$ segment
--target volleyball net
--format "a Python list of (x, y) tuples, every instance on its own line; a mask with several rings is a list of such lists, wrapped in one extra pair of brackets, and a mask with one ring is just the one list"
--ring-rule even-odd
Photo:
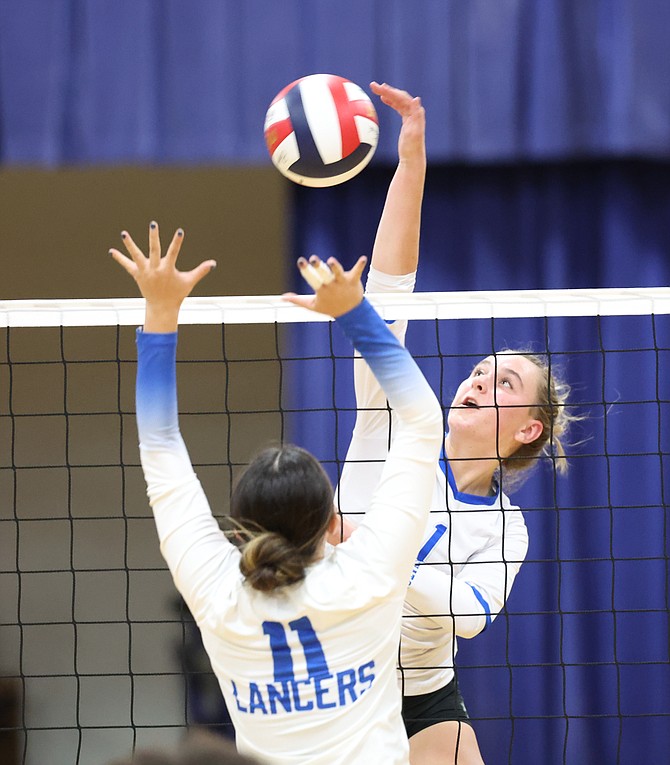
[[(670, 744), (670, 288), (480, 292), (371, 296), (384, 319), (410, 318), (407, 344), (446, 407), (476, 360), (507, 346), (545, 354), (572, 386), (571, 406), (582, 419), (573, 435), (568, 477), (557, 476), (552, 458), (545, 458), (512, 500), (522, 507), (530, 535), (530, 550), (503, 613), (484, 634), (458, 644), (458, 675), (485, 760), (502, 763), (662, 762)], [(143, 322), (143, 300), (0, 301), (0, 761), (33, 765), (45, 762), (97, 765), (139, 746), (177, 739), (186, 725), (203, 724), (230, 735), (230, 724), (193, 624), (177, 595), (160, 555), (139, 461), (134, 415), (135, 327)], [(188, 298), (181, 311), (178, 365), (181, 428), (216, 517), (225, 518), (234, 478), (255, 452), (269, 442), (293, 441), (313, 451), (337, 482), (355, 418), (351, 350), (330, 321), (273, 297)]]

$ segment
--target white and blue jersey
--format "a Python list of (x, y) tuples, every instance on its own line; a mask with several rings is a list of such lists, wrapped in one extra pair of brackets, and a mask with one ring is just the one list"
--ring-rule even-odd
[(162, 552), (177, 586), (201, 630), (203, 641), (232, 718), (240, 751), (275, 764), (302, 763), (313, 765), (363, 764), (408, 765), (408, 744), (401, 718), (401, 700), (395, 674), (403, 598), (425, 527), (442, 437), (442, 421), (439, 403), (409, 354), (402, 347), (366, 301), (336, 321), (368, 360), (399, 416), (399, 430), (372, 493), (365, 520), (345, 544), (326, 548), (325, 555), (310, 566), (303, 582), (268, 595), (246, 585), (239, 569), (240, 553), (226, 538), (213, 517), (179, 432), (175, 373), (176, 334), (138, 333), (137, 413), (141, 458)]
[[(434, 476), (429, 518), (415, 564), (409, 577), (402, 626), (399, 673), (403, 694), (410, 696), (429, 693), (445, 686), (453, 679), (458, 637), (471, 638), (483, 631), (502, 609), (528, 550), (528, 535), (522, 512), (500, 490), (493, 496), (483, 497), (459, 492), (447, 464), (442, 460)], [(337, 500), (340, 510), (355, 524), (360, 522), (383, 465), (391, 441), (395, 449), (395, 416), (389, 416), (386, 397), (363, 359), (357, 358), (353, 362), (358, 414), (339, 487)], [(404, 291), (410, 290), (414, 281), (404, 277), (391, 277), (370, 269), (367, 291), (390, 291), (404, 280)], [(404, 339), (407, 322), (397, 321), (390, 327), (401, 343)]]

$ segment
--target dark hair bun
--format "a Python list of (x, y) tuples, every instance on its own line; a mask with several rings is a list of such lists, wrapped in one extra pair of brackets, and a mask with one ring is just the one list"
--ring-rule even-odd
[(254, 589), (264, 592), (269, 592), (277, 588), (292, 585), (304, 579), (307, 561), (298, 549), (281, 535), (277, 533), (267, 532), (253, 537), (243, 548), (240, 563), (240, 569), (247, 581)]

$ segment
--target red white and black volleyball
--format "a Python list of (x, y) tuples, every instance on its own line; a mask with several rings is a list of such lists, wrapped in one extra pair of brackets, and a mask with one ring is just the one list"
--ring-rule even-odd
[(273, 100), (266, 114), (264, 129), (266, 143), (273, 163), (284, 176), (299, 184), (312, 187), (325, 187), (340, 184), (356, 176), (370, 161), (377, 147), (379, 131), (377, 113), (369, 97), (361, 87), (343, 77), (329, 74), (314, 74), (299, 79), (282, 89)]

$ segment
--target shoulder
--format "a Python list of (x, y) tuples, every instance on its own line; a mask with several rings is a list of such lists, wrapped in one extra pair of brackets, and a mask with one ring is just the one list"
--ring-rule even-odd
[(512, 504), (509, 499), (505, 494), (501, 493), (501, 506), (503, 510), (504, 517), (503, 536), (507, 538), (516, 537), (527, 546), (529, 538), (528, 531), (522, 511), (518, 506)]
[(396, 594), (401, 600), (405, 589), (398, 578), (370, 552), (373, 546), (369, 544), (369, 531), (364, 522), (352, 532), (348, 539), (334, 547), (329, 545), (323, 558), (316, 564), (309, 568), (304, 582), (305, 592), (312, 602), (329, 603), (331, 607), (335, 607), (344, 611), (359, 611), (367, 607), (376, 600), (392, 598)]
[(505, 493), (501, 491), (500, 494), (500, 507), (504, 510), (510, 511), (510, 514), (515, 514), (523, 517), (522, 511), (520, 507), (512, 502), (510, 498)]

